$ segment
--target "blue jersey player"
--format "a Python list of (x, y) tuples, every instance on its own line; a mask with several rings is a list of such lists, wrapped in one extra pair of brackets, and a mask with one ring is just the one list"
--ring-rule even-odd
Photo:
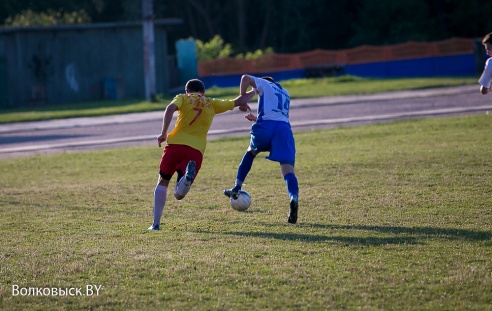
[(235, 187), (230, 189), (224, 190), (224, 194), (229, 197), (236, 198), (251, 168), (256, 155), (261, 152), (269, 152), (267, 159), (280, 163), (281, 172), (285, 181), (290, 201), (290, 209), (288, 217), (288, 222), (294, 225), (297, 221), (298, 207), (298, 194), (299, 190), (297, 178), (294, 172), (295, 158), (296, 153), (294, 136), (289, 121), (290, 97), (288, 91), (283, 88), (270, 77), (264, 77), (260, 78), (249, 75), (243, 75), (240, 84), (240, 94), (246, 94), (247, 90), (250, 86), (255, 89), (258, 95), (258, 107), (257, 116), (250, 114), (246, 115), (247, 120), (254, 121), (251, 130), (250, 144), (239, 165), (236, 178)]

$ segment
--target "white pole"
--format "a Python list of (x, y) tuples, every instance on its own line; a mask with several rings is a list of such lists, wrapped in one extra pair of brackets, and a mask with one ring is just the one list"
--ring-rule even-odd
[(145, 98), (150, 101), (154, 101), (156, 93), (155, 70), (155, 62), (154, 39), (153, 9), (153, 5), (152, 0), (142, 0), (143, 30), (143, 40), (144, 62)]

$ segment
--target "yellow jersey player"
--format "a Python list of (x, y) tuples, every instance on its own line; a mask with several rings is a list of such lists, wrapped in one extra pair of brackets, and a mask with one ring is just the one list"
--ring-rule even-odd
[[(159, 168), (159, 177), (154, 193), (153, 224), (147, 229), (152, 230), (159, 230), (161, 218), (167, 197), (167, 190), (170, 180), (176, 171), (177, 181), (174, 191), (175, 198), (179, 200), (183, 199), (189, 191), (200, 169), (207, 142), (207, 135), (215, 115), (231, 110), (238, 106), (241, 111), (251, 110), (247, 103), (255, 94), (254, 90), (237, 97), (232, 100), (224, 100), (205, 97), (205, 87), (202, 81), (193, 78), (185, 85), (185, 94), (178, 94), (167, 107), (164, 112), (162, 130), (157, 139), (159, 147), (167, 141), (162, 153)], [(168, 130), (176, 110), (178, 114), (174, 129), (168, 135)]]

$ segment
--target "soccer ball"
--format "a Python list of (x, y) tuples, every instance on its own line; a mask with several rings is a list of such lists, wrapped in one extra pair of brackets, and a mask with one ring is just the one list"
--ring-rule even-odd
[(234, 210), (241, 211), (245, 211), (250, 207), (251, 201), (251, 197), (247, 191), (241, 190), (240, 189), (239, 194), (237, 199), (230, 198), (230, 202), (231, 206)]

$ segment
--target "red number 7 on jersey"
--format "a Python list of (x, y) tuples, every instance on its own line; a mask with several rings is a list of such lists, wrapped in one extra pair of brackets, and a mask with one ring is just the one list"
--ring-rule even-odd
[(191, 125), (195, 122), (202, 112), (203, 110), (202, 108), (198, 108), (196, 107), (192, 109), (195, 111), (197, 111), (197, 113), (193, 119), (193, 120), (188, 124)]

